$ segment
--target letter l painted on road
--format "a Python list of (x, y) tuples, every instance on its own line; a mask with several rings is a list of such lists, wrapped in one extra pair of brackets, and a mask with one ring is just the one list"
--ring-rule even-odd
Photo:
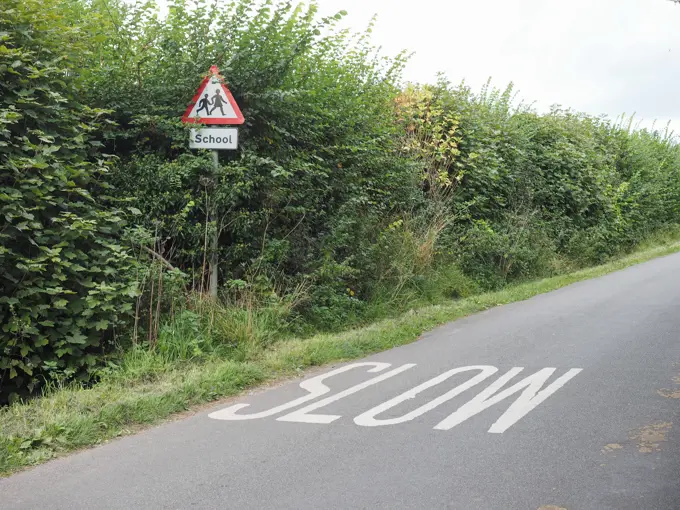
[(328, 424), (340, 418), (342, 416), (336, 415), (308, 414), (312, 411), (318, 409), (380, 382), (399, 374), (417, 365), (415, 364), (405, 364), (400, 367), (392, 370), (391, 371), (354, 386), (320, 401), (278, 418), (277, 421)]

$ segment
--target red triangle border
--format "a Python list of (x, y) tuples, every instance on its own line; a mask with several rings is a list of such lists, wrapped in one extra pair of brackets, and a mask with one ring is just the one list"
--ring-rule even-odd
[[(231, 92), (224, 83), (224, 80), (216, 66), (212, 66), (208, 75), (204, 78), (186, 110), (182, 118), (182, 122), (193, 124), (220, 125), (239, 125), (244, 123), (244, 117)], [(204, 89), (213, 75), (219, 77), (221, 81), (221, 85), (227, 99), (237, 116), (236, 118), (213, 118), (201, 117), (197, 118), (189, 116), (195, 105), (198, 101)]]

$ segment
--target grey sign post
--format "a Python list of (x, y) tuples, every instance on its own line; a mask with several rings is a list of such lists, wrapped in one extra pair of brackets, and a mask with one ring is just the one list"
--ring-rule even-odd
[[(193, 149), (211, 149), (213, 156), (213, 170), (216, 175), (219, 168), (219, 150), (236, 150), (238, 146), (238, 127), (212, 127), (214, 126), (230, 126), (244, 124), (244, 118), (233, 96), (225, 83), (216, 66), (212, 66), (208, 74), (203, 80), (182, 118), (183, 123), (207, 125), (211, 127), (198, 127), (190, 130), (190, 138), (189, 147)], [(212, 245), (212, 253), (210, 259), (210, 269), (209, 292), (212, 297), (217, 297), (218, 281), (218, 259), (217, 254), (219, 239), (219, 229), (216, 228)]]

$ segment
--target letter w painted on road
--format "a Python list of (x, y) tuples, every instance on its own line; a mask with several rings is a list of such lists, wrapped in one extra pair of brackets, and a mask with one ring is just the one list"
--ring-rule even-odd
[(524, 369), (520, 367), (515, 367), (479, 394), (433, 428), (440, 430), (448, 430), (497, 403), (511, 396), (520, 391), (524, 390), (517, 400), (513, 402), (506, 412), (491, 426), (488, 433), (502, 433), (536, 407), (570, 380), (583, 370), (581, 369), (572, 369), (542, 390), (540, 390), (557, 368), (545, 368), (518, 382), (500, 393), (496, 394), (509, 380)]

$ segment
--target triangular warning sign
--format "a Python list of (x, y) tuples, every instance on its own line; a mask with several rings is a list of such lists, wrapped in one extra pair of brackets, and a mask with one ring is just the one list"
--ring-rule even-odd
[(182, 121), (188, 123), (234, 125), (244, 123), (244, 118), (230, 91), (226, 86), (216, 66), (212, 66), (208, 75), (201, 83), (197, 92), (185, 112)]

